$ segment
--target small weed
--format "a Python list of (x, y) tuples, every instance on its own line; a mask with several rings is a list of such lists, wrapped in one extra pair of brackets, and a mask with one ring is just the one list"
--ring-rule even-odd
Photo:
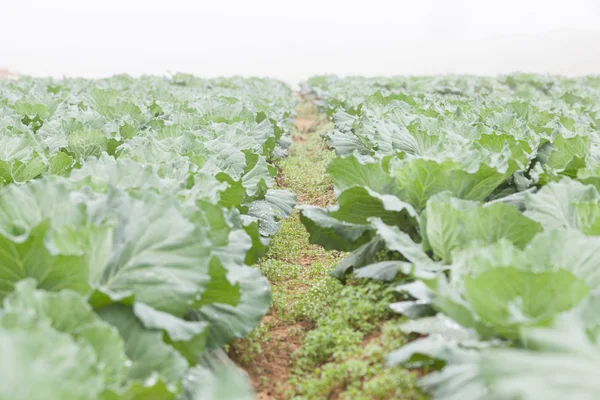
[(327, 297), (321, 302), (331, 306), (326, 308), (320, 308), (320, 317), (317, 321), (317, 327), (306, 335), (304, 342), (297, 354), (296, 365), (296, 371), (307, 371), (312, 369), (317, 365), (331, 359), (339, 360), (356, 353), (364, 336), (371, 332), (377, 327), (377, 323), (391, 315), (388, 305), (394, 298), (391, 291), (384, 285), (375, 282), (371, 282), (363, 286), (342, 286), (338, 283), (341, 288)]
[(334, 199), (332, 181), (325, 171), (329, 163), (335, 156), (334, 152), (328, 149), (319, 135), (331, 130), (334, 126), (325, 119), (320, 121), (316, 127), (319, 131), (306, 134), (297, 131), (293, 133), (297, 143), (290, 149), (290, 156), (279, 163), (282, 180), (286, 187), (299, 195), (299, 203), (317, 205), (322, 206), (333, 203)]
[[(265, 260), (275, 260), (298, 264), (310, 246), (308, 242), (309, 235), (303, 225), (300, 221), (298, 211), (295, 211), (291, 216), (281, 222), (280, 230), (272, 239), (269, 251)], [(318, 249), (316, 245), (314, 249)]]
[(360, 285), (346, 285), (329, 300), (331, 307), (326, 310), (318, 320), (316, 328), (307, 334), (301, 347), (295, 354), (293, 375), (290, 382), (296, 391), (293, 400), (327, 398), (336, 392), (341, 399), (383, 399), (394, 398), (415, 400), (424, 398), (416, 386), (416, 377), (402, 367), (388, 368), (385, 362), (385, 355), (406, 343), (406, 337), (399, 327), (399, 318), (391, 319), (394, 315), (389, 309), (389, 303), (397, 299), (397, 293), (390, 290), (389, 285), (373, 282), (362, 281)]
[(263, 344), (269, 342), (271, 336), (269, 331), (273, 323), (263, 321), (260, 325), (249, 334), (246, 338), (235, 341), (231, 344), (227, 350), (231, 354), (235, 354), (237, 359), (240, 364), (245, 366), (250, 364), (252, 360), (263, 353)]
[(265, 259), (260, 266), (261, 271), (266, 278), (272, 283), (280, 283), (292, 280), (297, 279), (301, 273), (302, 266), (296, 264), (278, 260), (279, 259)]

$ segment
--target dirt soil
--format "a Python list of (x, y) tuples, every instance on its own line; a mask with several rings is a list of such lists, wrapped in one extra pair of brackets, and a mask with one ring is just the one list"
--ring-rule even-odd
[[(306, 333), (314, 328), (313, 324), (307, 321), (289, 322), (280, 320), (275, 309), (271, 308), (263, 320), (262, 325), (268, 327), (268, 342), (260, 344), (260, 354), (253, 356), (249, 365), (240, 365), (248, 374), (256, 392), (258, 400), (279, 400), (288, 398), (288, 394), (293, 393), (289, 381), (292, 366), (293, 354), (302, 344), (303, 339)], [(311, 115), (303, 115), (301, 110), (293, 122), (294, 126), (301, 135), (292, 135), (293, 145), (297, 148), (304, 145), (307, 141), (306, 137), (316, 125), (315, 116)], [(311, 254), (305, 254), (295, 261), (299, 265), (309, 269), (315, 259)], [(276, 184), (284, 190), (287, 186), (284, 177), (279, 169), (276, 179)], [(296, 193), (298, 204), (305, 203), (306, 193)], [(234, 360), (240, 360), (243, 354), (238, 354), (234, 351), (229, 353)], [(307, 288), (299, 286), (292, 289), (297, 293), (303, 292)], [(243, 348), (239, 353), (243, 353)]]
[[(299, 322), (292, 324), (278, 324), (270, 329), (269, 349), (263, 346), (263, 353), (252, 361), (252, 365), (245, 368), (257, 393), (257, 400), (278, 400), (284, 398), (281, 393), (288, 393), (292, 390), (289, 386), (289, 377), (292, 364), (292, 354), (299, 348), (302, 343), (303, 333), (312, 328), (308, 322)], [(275, 314), (272, 310), (265, 318), (267, 321), (277, 319)]]
[[(301, 116), (299, 116), (295, 118), (293, 123), (300, 133), (308, 133), (313, 126), (315, 122), (314, 118)], [(294, 139), (298, 140), (299, 139), (303, 139), (299, 136), (295, 136)]]

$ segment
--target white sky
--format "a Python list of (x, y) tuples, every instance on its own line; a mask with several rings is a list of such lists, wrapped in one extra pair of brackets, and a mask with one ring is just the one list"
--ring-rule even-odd
[(226, 0), (210, 2), (201, 0), (0, 0), (0, 65), (22, 73), (36, 75), (100, 77), (122, 72), (134, 75), (183, 71), (202, 76), (239, 75), (270, 76), (296, 82), (311, 75), (324, 73), (373, 75), (455, 73), (497, 74), (516, 70), (544, 73), (581, 74), (600, 73), (600, 0), (417, 0), (413, 1), (395, 0), (319, 0)]

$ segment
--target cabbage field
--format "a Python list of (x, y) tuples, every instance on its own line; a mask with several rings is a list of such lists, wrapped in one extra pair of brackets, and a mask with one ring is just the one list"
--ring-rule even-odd
[(339, 79), (327, 77), (314, 78), (307, 83), (336, 125), (325, 139), (337, 155), (326, 170), (332, 178), (338, 204), (324, 208), (304, 206), (301, 219), (311, 234), (311, 241), (327, 248), (352, 252), (333, 271), (342, 280), (347, 274), (390, 282), (405, 298), (389, 306), (407, 318), (401, 329), (417, 338), (386, 356), (390, 364), (418, 368), (428, 374), (419, 383), (434, 399), (591, 399), (600, 397), (600, 193), (600, 78), (566, 79), (516, 74), (496, 79), (468, 77), (389, 79)]
[(292, 399), (589, 400), (600, 396), (600, 77), (568, 78), (520, 74), (492, 78), (465, 76), (376, 78), (320, 76), (309, 79), (296, 94), (286, 84), (272, 79), (242, 78), (202, 79), (180, 73), (167, 78), (117, 76), (103, 80), (22, 78), (0, 83), (0, 400), (109, 400)]
[(249, 391), (243, 378), (219, 349), (233, 339), (247, 335), (262, 318), (270, 304), (269, 282), (250, 266), (265, 250), (269, 236), (277, 230), (279, 220), (291, 212), (295, 199), (290, 192), (272, 189), (276, 172), (271, 160), (284, 155), (289, 144), (288, 121), (294, 102), (288, 87), (276, 81), (255, 79), (200, 80), (185, 75), (171, 79), (114, 77), (103, 81), (23, 79), (1, 85), (0, 183), (0, 294), (3, 304), (0, 316), (0, 399), (207, 399), (244, 398)]

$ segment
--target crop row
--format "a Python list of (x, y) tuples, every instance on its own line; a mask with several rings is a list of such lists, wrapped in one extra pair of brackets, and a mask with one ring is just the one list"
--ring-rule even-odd
[(338, 154), (327, 169), (333, 180), (337, 204), (326, 208), (303, 206), (301, 219), (311, 234), (311, 241), (326, 248), (352, 252), (333, 272), (342, 281), (348, 274), (388, 282), (406, 298), (390, 307), (407, 318), (402, 329), (415, 340), (387, 356), (390, 364), (425, 370), (421, 385), (436, 399), (592, 399), (600, 393), (600, 382), (595, 378), (600, 371), (600, 127), (600, 78), (590, 77), (573, 79), (530, 75), (511, 75), (497, 78), (460, 76), (417, 78), (358, 78), (314, 77), (304, 85), (336, 124), (325, 140)]
[(284, 156), (290, 141), (286, 133), (295, 102), (288, 87), (278, 81), (258, 79), (225, 79), (203, 80), (182, 74), (168, 79), (147, 77), (137, 79), (121, 76), (95, 81), (76, 79), (55, 80), (26, 78), (0, 84), (0, 389), (0, 398), (20, 400), (39, 399), (234, 399), (252, 398), (246, 382), (220, 349), (233, 339), (247, 335), (259, 322), (271, 303), (268, 281), (250, 266), (267, 249), (268, 237), (277, 231), (280, 219), (290, 214), (296, 199), (291, 193), (272, 189), (276, 172), (271, 159)]

